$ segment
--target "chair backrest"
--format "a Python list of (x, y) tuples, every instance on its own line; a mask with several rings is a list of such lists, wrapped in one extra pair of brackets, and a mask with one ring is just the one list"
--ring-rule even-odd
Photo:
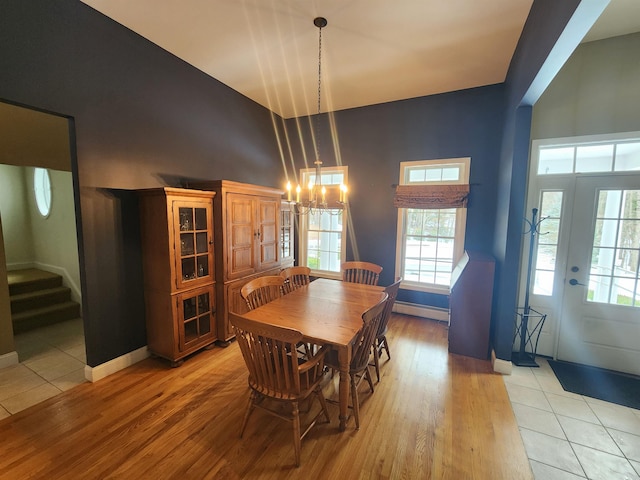
[(388, 294), (382, 292), (382, 298), (378, 303), (363, 313), (362, 317), (363, 323), (363, 327), (357, 335), (353, 346), (352, 355), (352, 359), (350, 369), (357, 372), (365, 369), (369, 362), (372, 347), (383, 315), (386, 302), (388, 298)]
[(379, 278), (379, 276), (383, 268), (380, 266), (369, 262), (357, 261), (342, 262), (341, 268), (343, 281), (347, 282), (373, 285), (377, 285)]
[(271, 397), (286, 399), (301, 392), (301, 386), (298, 360), (298, 356), (290, 353), (296, 351), (296, 344), (302, 340), (303, 336), (301, 332), (293, 329), (266, 324), (245, 318), (229, 311), (229, 320), (233, 328), (246, 365), (249, 372), (249, 381), (251, 388)]
[(310, 276), (311, 268), (304, 266), (294, 266), (283, 269), (280, 274), (284, 279), (284, 294), (288, 293), (302, 286), (310, 284)]
[(278, 275), (270, 275), (257, 278), (250, 281), (243, 286), (240, 293), (245, 300), (249, 310), (253, 310), (282, 296), (283, 292), (284, 278)]
[(400, 285), (402, 281), (402, 277), (398, 277), (394, 283), (386, 287), (384, 291), (388, 294), (388, 298), (385, 304), (384, 313), (378, 329), (377, 336), (385, 333), (389, 319), (391, 315), (394, 304), (397, 297), (398, 292)]

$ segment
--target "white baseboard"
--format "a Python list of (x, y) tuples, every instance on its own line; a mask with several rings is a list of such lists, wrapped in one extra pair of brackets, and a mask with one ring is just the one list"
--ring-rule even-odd
[(0, 356), (0, 369), (8, 367), (15, 365), (19, 363), (19, 359), (18, 355), (16, 351), (14, 351), (1, 355)]
[(512, 362), (504, 360), (498, 359), (495, 354), (495, 352), (492, 348), (491, 355), (491, 359), (494, 372), (499, 373), (505, 375), (511, 375), (512, 371), (512, 366), (513, 368)]
[(91, 382), (97, 381), (132, 365), (150, 356), (147, 346), (145, 346), (138, 349), (99, 365), (92, 367), (86, 365), (84, 371), (86, 379)]
[(448, 309), (426, 306), (422, 305), (396, 301), (394, 305), (393, 311), (399, 313), (415, 316), (441, 321), (448, 322), (449, 318), (449, 313)]

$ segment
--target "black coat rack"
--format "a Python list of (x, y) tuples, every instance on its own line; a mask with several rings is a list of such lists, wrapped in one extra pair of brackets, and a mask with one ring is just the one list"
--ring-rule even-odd
[(524, 306), (517, 308), (513, 344), (519, 341), (519, 350), (512, 352), (512, 362), (517, 366), (539, 367), (535, 360), (539, 337), (547, 315), (534, 310), (529, 303), (529, 298), (532, 273), (532, 264), (534, 248), (537, 235), (540, 235), (540, 224), (544, 221), (546, 217), (536, 221), (536, 217), (538, 212), (538, 208), (533, 208), (531, 221), (525, 218), (528, 228), (524, 233), (530, 235), (525, 293)]

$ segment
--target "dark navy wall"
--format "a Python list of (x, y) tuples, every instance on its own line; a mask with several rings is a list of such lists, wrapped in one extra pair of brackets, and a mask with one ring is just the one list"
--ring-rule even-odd
[[(374, 262), (383, 266), (380, 284), (388, 285), (394, 281), (397, 218), (397, 210), (393, 205), (394, 185), (398, 183), (400, 161), (461, 157), (471, 157), (471, 191), (468, 208), (466, 249), (489, 253), (492, 247), (495, 218), (498, 169), (502, 137), (504, 94), (503, 85), (485, 87), (335, 112), (330, 126), (328, 115), (321, 115), (321, 156), (325, 166), (335, 165), (337, 156), (349, 167), (350, 205), (350, 218), (352, 226), (347, 237), (347, 259), (360, 259)], [(315, 127), (315, 119), (308, 121), (287, 120), (288, 133), (292, 143), (296, 168), (304, 168), (303, 157), (314, 158), (309, 125)], [(448, 297), (401, 290), (398, 299), (442, 307), (448, 307)], [(307, 151), (303, 154), (299, 141), (298, 129), (301, 124), (301, 135)]]
[(279, 184), (283, 174), (270, 112), (80, 2), (76, 0), (2, 0), (0, 11), (0, 98), (73, 117), (77, 150), (73, 165), (77, 191), (84, 317), (88, 365), (95, 366), (146, 344), (136, 195), (127, 190), (175, 184), (183, 177), (209, 179), (223, 178), (275, 186)]

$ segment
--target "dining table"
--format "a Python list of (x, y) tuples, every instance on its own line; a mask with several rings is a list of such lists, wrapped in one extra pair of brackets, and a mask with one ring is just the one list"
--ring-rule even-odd
[(258, 322), (295, 329), (303, 333), (303, 342), (321, 345), (328, 345), (337, 351), (339, 370), (339, 429), (344, 432), (347, 424), (350, 383), (349, 374), (353, 343), (357, 334), (363, 326), (362, 314), (384, 298), (384, 287), (345, 282), (338, 280), (319, 278), (279, 298), (241, 315)]

